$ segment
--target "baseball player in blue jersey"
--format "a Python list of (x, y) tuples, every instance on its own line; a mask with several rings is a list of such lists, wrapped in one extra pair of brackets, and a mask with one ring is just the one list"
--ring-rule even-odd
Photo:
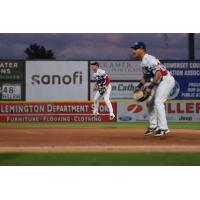
[[(168, 97), (171, 91), (175, 85), (175, 81), (173, 77), (163, 64), (156, 58), (146, 53), (146, 45), (142, 42), (136, 42), (132, 47), (132, 54), (141, 61), (141, 66), (143, 71), (143, 75), (138, 85), (134, 88), (134, 92), (140, 91), (143, 87), (144, 91), (150, 95), (147, 101), (147, 107), (149, 115), (149, 127), (145, 133), (147, 135), (155, 134), (155, 136), (162, 136), (168, 134), (170, 131), (168, 127), (167, 122), (165, 108), (164, 104)], [(151, 84), (146, 87), (143, 86), (148, 82)]]
[(99, 101), (102, 97), (103, 98), (109, 110), (110, 120), (112, 120), (115, 118), (115, 114), (114, 116), (112, 105), (110, 101), (110, 95), (111, 91), (110, 78), (108, 74), (103, 70), (99, 68), (99, 63), (95, 62), (93, 62), (92, 61), (91, 66), (93, 73), (93, 77), (94, 77), (96, 81), (95, 85), (93, 89), (95, 91), (97, 91), (94, 97), (94, 107), (93, 114), (95, 115), (99, 115), (98, 109), (99, 107)]

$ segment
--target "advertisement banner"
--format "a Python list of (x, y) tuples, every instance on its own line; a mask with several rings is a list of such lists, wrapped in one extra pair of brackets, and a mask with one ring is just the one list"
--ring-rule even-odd
[[(110, 98), (112, 100), (133, 100), (133, 89), (137, 84), (138, 86), (138, 82), (112, 82), (111, 84), (112, 88)], [(90, 85), (90, 99), (92, 100), (96, 92), (97, 91), (93, 91), (93, 89), (95, 84), (93, 81)]]
[(16, 81), (25, 79), (24, 78), (25, 62), (26, 61), (18, 60), (0, 60), (0, 80), (3, 81), (7, 80), (12, 81)]
[(21, 100), (22, 98), (22, 87), (21, 83), (0, 83), (0, 99), (4, 101), (5, 100)]
[(196, 99), (196, 100), (200, 99), (200, 62), (192, 61), (176, 61), (178, 62), (170, 61), (163, 62), (174, 77), (176, 81), (176, 84), (174, 88), (171, 92), (169, 99), (173, 99), (192, 100)]
[[(178, 122), (191, 121), (196, 122), (200, 122), (200, 101), (179, 101), (181, 102), (171, 100), (166, 102), (165, 106), (166, 108), (166, 112), (168, 121)], [(129, 102), (118, 102), (117, 107), (117, 117), (118, 122), (129, 122), (140, 121), (144, 121), (148, 120), (148, 113), (146, 108), (146, 104), (145, 102), (141, 103), (131, 101)]]
[(56, 101), (77, 100), (88, 100), (88, 61), (26, 61), (26, 100), (29, 101), (37, 100), (38, 101)]
[(170, 101), (166, 103), (166, 105), (167, 119), (170, 121), (185, 122), (183, 121), (190, 122), (200, 122), (200, 101), (188, 101), (182, 102), (174, 101), (176, 102)]
[[(176, 99), (185, 100), (196, 100), (200, 99), (200, 61), (161, 61), (171, 73), (174, 77), (176, 81), (175, 87), (173, 89), (170, 94), (169, 99), (178, 100)], [(118, 84), (112, 82), (126, 82), (130, 81), (134, 82), (138, 82), (142, 76), (142, 69), (140, 66), (140, 61), (98, 61), (100, 65), (100, 68), (104, 69), (111, 77), (112, 84)], [(121, 90), (118, 98), (115, 93), (113, 98), (114, 99), (128, 99), (126, 91), (123, 95)], [(94, 81), (91, 69), (90, 71), (90, 81)], [(91, 96), (92, 97), (94, 93), (90, 90)], [(124, 98), (121, 96), (124, 95)]]
[[(125, 80), (129, 81), (136, 80), (140, 80), (140, 79), (142, 75), (142, 70), (140, 66), (140, 62), (138, 61), (97, 61), (99, 64), (101, 69), (105, 70), (109, 75), (112, 81), (115, 80)], [(92, 70), (90, 70), (90, 80), (94, 80)]]
[[(112, 122), (116, 122), (116, 118), (110, 121), (108, 109), (106, 105), (100, 101), (99, 110), (100, 115), (92, 115), (93, 106), (93, 102), (84, 102), (78, 103), (78, 102), (46, 103), (39, 102), (37, 103), (0, 103), (0, 122)], [(112, 102), (113, 110), (116, 116), (117, 104), (114, 102)]]
[(129, 101), (125, 102), (118, 102), (117, 105), (117, 117), (118, 122), (129, 122), (142, 121), (146, 121), (148, 118), (147, 112), (146, 108), (145, 103), (141, 103), (133, 101)]

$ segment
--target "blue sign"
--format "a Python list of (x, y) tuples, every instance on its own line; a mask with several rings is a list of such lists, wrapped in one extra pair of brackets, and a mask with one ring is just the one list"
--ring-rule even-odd
[(170, 72), (174, 77), (176, 81), (175, 87), (173, 89), (170, 94), (169, 99), (192, 100), (196, 100), (200, 99), (200, 61), (163, 61), (163, 63)]

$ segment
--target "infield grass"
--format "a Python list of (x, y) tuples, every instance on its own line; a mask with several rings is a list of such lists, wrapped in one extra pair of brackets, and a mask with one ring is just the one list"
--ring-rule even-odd
[(200, 153), (0, 153), (0, 165), (9, 166), (200, 166)]

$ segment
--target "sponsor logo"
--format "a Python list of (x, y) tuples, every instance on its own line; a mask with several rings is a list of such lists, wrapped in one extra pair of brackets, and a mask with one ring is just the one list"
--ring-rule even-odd
[(144, 108), (140, 105), (136, 104), (131, 104), (133, 105), (129, 105), (127, 108), (127, 111), (133, 113), (138, 113), (142, 111), (143, 109)]
[(74, 75), (70, 75), (66, 74), (62, 76), (63, 75), (54, 74), (56, 75), (50, 75), (46, 74), (41, 76), (37, 74), (32, 75), (31, 80), (32, 78), (32, 84), (36, 84), (38, 85), (42, 84), (47, 85), (53, 84), (51, 85), (59, 85), (63, 84), (67, 85), (72, 84), (82, 84), (83, 80), (82, 72), (77, 72), (77, 71), (72, 74)]
[(200, 113), (200, 103), (198, 102), (191, 102), (177, 103), (173, 103), (169, 102), (167, 103), (166, 104), (166, 109), (167, 113), (179, 113), (177, 114), (186, 113)]
[[(109, 110), (107, 106), (105, 105), (99, 105), (98, 109), (99, 113), (104, 113), (107, 112), (105, 113), (109, 112)], [(91, 105), (91, 110), (94, 111), (95, 107), (94, 109), (94, 104)], [(114, 108), (113, 107), (113, 109), (114, 109)]]
[(132, 119), (132, 117), (128, 116), (120, 116), (119, 119), (121, 121), (131, 121)]
[(0, 68), (14, 68), (14, 69), (18, 67), (18, 63), (16, 62), (0, 62)]
[(192, 121), (194, 119), (191, 117), (182, 116), (178, 119), (181, 121)]
[(119, 84), (112, 83), (112, 91), (123, 92), (129, 92), (133, 90), (135, 84), (131, 83), (130, 84), (124, 83), (117, 83)]
[(180, 86), (178, 82), (176, 81), (175, 80), (175, 85), (173, 89), (171, 91), (168, 97), (168, 99), (175, 99), (179, 94), (180, 90)]

